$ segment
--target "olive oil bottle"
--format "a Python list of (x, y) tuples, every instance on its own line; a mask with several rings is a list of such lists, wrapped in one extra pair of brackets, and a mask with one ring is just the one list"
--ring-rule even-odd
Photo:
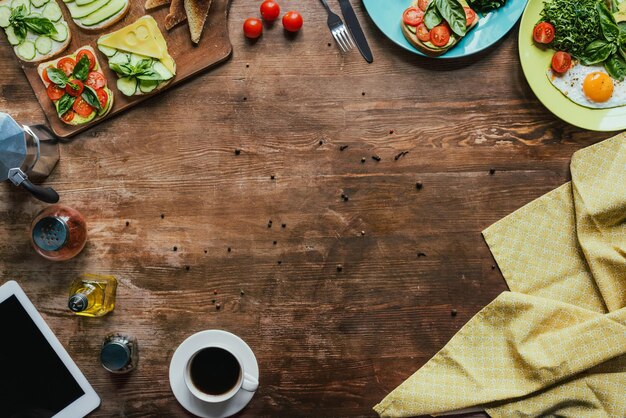
[(112, 276), (108, 276), (89, 274), (85, 274), (74, 280), (70, 289), (70, 295), (68, 305), (69, 309), (79, 315), (93, 317), (97, 317), (102, 316), (110, 312), (114, 309), (117, 284), (116, 278)]

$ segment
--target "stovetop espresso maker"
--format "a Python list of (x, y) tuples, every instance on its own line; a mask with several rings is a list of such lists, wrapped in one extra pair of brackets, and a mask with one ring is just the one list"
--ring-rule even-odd
[(44, 125), (25, 126), (19, 124), (8, 114), (0, 112), (0, 181), (10, 180), (14, 184), (28, 190), (35, 198), (48, 203), (56, 203), (60, 199), (56, 191), (49, 187), (44, 187), (36, 185), (31, 182), (40, 182), (46, 179), (55, 167), (59, 159), (59, 153), (58, 140), (52, 132)]

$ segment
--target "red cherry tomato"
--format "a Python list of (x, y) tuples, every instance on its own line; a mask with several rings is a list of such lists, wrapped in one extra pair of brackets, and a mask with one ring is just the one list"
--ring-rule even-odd
[(245, 21), (243, 26), (244, 34), (247, 38), (254, 39), (258, 38), (262, 35), (263, 29), (263, 25), (260, 19), (256, 18), (250, 18)]
[(66, 112), (66, 113), (62, 115), (61, 119), (65, 122), (67, 123), (71, 122), (74, 118), (75, 116), (75, 112), (71, 109)]
[(72, 75), (76, 62), (74, 59), (68, 57), (60, 59), (57, 64), (57, 68), (61, 70), (69, 77)]
[(106, 84), (106, 81), (104, 77), (101, 73), (97, 72), (90, 72), (85, 82), (86, 85), (96, 90), (103, 88)]
[(84, 100), (80, 97), (77, 97), (72, 107), (72, 108), (79, 116), (83, 117), (87, 117), (92, 113), (94, 109)]
[(423, 42), (431, 41), (430, 40), (430, 32), (423, 22), (416, 29), (416, 34), (419, 40)]
[(430, 40), (435, 46), (440, 47), (446, 46), (450, 38), (450, 31), (445, 25), (439, 25), (435, 27), (430, 31)]
[(298, 12), (294, 11), (290, 11), (283, 16), (282, 22), (284, 29), (290, 32), (298, 32), (303, 25), (303, 18)]
[(81, 95), (84, 90), (84, 85), (81, 81), (76, 79), (77, 80), (72, 80), (66, 84), (65, 91), (67, 93), (72, 96), (77, 97)]
[(266, 0), (261, 4), (260, 8), (260, 12), (263, 19), (269, 22), (273, 22), (279, 17), (280, 13), (280, 9), (279, 4), (272, 0)]
[(425, 12), (428, 7), (430, 0), (418, 0), (418, 5), (419, 9), (420, 9)]
[(572, 62), (571, 56), (568, 52), (558, 51), (553, 55), (551, 63), (552, 69), (559, 74), (563, 74), (567, 72), (571, 65), (571, 60)]
[(59, 100), (65, 93), (64, 89), (59, 87), (53, 83), (50, 83), (46, 89), (47, 94), (49, 98), (53, 101)]
[(53, 66), (49, 66), (42, 71), (42, 75), (43, 79), (46, 83), (51, 83), (51, 81), (47, 73), (48, 68), (54, 68)]
[(98, 98), (102, 109), (105, 109), (108, 102), (108, 93), (103, 89), (97, 89), (96, 92)]
[(464, 9), (466, 16), (466, 26), (468, 27), (474, 22), (476, 15), (474, 11), (470, 8), (466, 7)]
[(407, 25), (416, 27), (422, 23), (424, 15), (424, 11), (423, 11), (417, 7), (409, 7), (404, 11), (403, 16), (403, 22)]
[(76, 62), (80, 61), (83, 55), (86, 55), (89, 60), (89, 68), (91, 71), (95, 67), (96, 61), (95, 57), (91, 51), (84, 49), (82, 49), (77, 53), (76, 58)]
[(548, 22), (541, 22), (536, 25), (533, 31), (533, 37), (535, 42), (543, 44), (547, 44), (551, 43), (554, 39), (555, 35), (555, 29), (553, 25)]

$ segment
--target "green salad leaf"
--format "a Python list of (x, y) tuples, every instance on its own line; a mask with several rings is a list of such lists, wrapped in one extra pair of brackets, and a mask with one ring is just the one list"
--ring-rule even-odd
[(40, 17), (36, 15), (27, 15), (26, 8), (23, 4), (17, 7), (12, 9), (9, 19), (9, 23), (13, 28), (16, 35), (20, 43), (25, 40), (29, 30), (36, 34), (44, 36), (50, 36), (58, 33), (53, 23), (50, 19), (44, 17)]
[(61, 88), (65, 88), (66, 85), (69, 81), (69, 79), (65, 73), (61, 70), (53, 67), (50, 67), (45, 70), (51, 82), (55, 84)]
[(449, 24), (453, 32), (459, 36), (463, 36), (467, 33), (466, 16), (463, 6), (456, 0), (433, 0), (440, 14)]
[(57, 112), (60, 118), (61, 117), (67, 112), (67, 111), (71, 109), (74, 103), (76, 98), (68, 94), (64, 94), (59, 100), (56, 104)]
[(434, 1), (430, 1), (424, 15), (424, 23), (426, 27), (430, 30), (441, 23), (443, 21), (443, 17), (439, 12), (436, 6)]
[(495, 9), (499, 8), (505, 5), (506, 0), (468, 0), (468, 3), (473, 10), (481, 12), (488, 12)]
[(616, 54), (612, 54), (604, 63), (604, 67), (611, 77), (620, 81), (623, 81), (626, 76), (626, 61), (620, 56)]
[(581, 62), (585, 65), (591, 65), (603, 62), (609, 58), (613, 54), (617, 51), (616, 45), (605, 40), (595, 40), (588, 45), (583, 52), (583, 54), (579, 57)]
[(81, 95), (82, 98), (90, 105), (94, 108), (98, 110), (101, 110), (102, 108), (96, 92), (91, 87), (87, 86), (86, 85)]
[(73, 76), (77, 79), (84, 81), (87, 79), (89, 71), (90, 62), (86, 54), (83, 54), (76, 64), (73, 71)]

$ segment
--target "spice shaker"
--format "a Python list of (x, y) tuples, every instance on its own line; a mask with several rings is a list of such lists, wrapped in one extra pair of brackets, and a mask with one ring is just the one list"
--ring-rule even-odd
[(55, 261), (64, 261), (72, 258), (78, 254), (84, 248), (87, 237), (86, 223), (83, 216), (76, 210), (66, 206), (58, 205), (52, 205), (41, 211), (34, 219), (31, 224), (31, 242), (35, 250), (43, 257)]
[(100, 358), (102, 366), (111, 373), (122, 374), (127, 373), (135, 369), (138, 363), (138, 347), (137, 340), (133, 337), (119, 333), (114, 333), (105, 337), (101, 349)]

